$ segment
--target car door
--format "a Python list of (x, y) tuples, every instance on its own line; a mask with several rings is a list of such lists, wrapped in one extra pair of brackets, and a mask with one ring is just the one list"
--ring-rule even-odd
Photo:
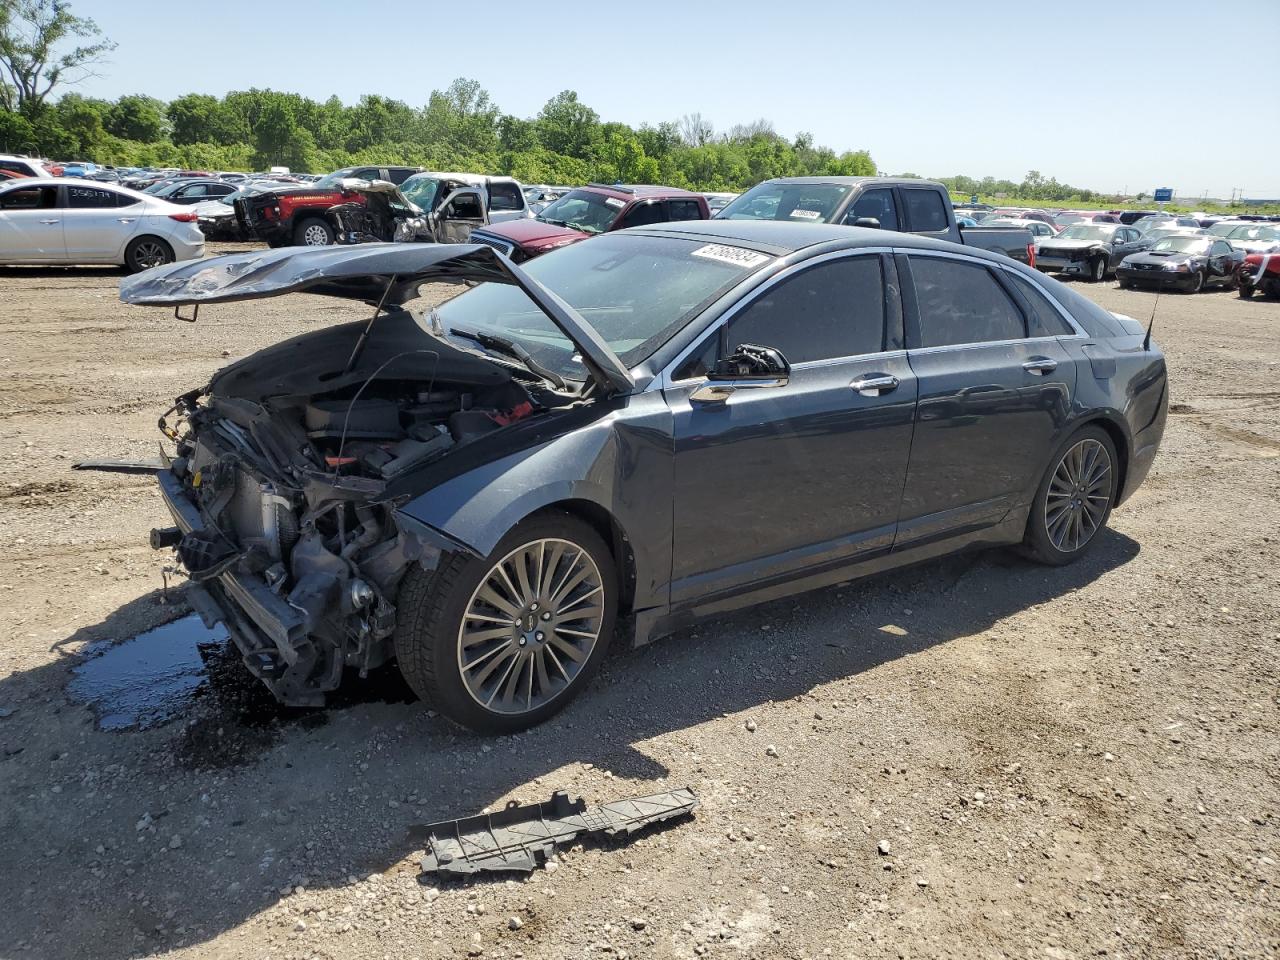
[(897, 550), (996, 524), (1031, 495), (1070, 411), (1076, 373), (1074, 361), (1057, 336), (1075, 333), (1060, 314), (1048, 315), (1034, 327), (1027, 316), (1026, 298), (1016, 300), (1005, 271), (988, 263), (960, 255), (915, 251), (898, 258), (903, 284), (908, 359), (919, 386), (914, 436), (895, 545)]
[(38, 262), (58, 262), (65, 259), (66, 250), (63, 232), (63, 211), (58, 208), (58, 187), (45, 185), (17, 188), (0, 193), (0, 261), (7, 263)]
[(1116, 231), (1111, 248), (1110, 265), (1113, 269), (1126, 257), (1141, 250), (1142, 246), (1141, 235), (1137, 230), (1130, 227), (1125, 227)]
[[(672, 606), (694, 605), (815, 570), (843, 565), (890, 550), (910, 447), (916, 386), (902, 346), (900, 312), (892, 261), (873, 252), (832, 255), (794, 267), (751, 294), (673, 366), (666, 396), (673, 415), (674, 467)], [(720, 401), (699, 399), (708, 369), (744, 342), (777, 348), (792, 362), (789, 379), (782, 385), (736, 390)]]
[(68, 185), (63, 188), (65, 208), (63, 212), (66, 256), (69, 261), (76, 263), (120, 262), (126, 244), (140, 225), (138, 214), (118, 208), (117, 194), (108, 188), (87, 185)]
[(1208, 261), (1208, 267), (1211, 280), (1226, 281), (1233, 275), (1236, 265), (1233, 248), (1224, 241), (1214, 240), (1210, 246)]
[(456, 190), (447, 196), (431, 217), (437, 243), (464, 243), (469, 240), (472, 230), (489, 222), (480, 191), (476, 188), (466, 187)]
[(665, 202), (660, 200), (646, 199), (640, 199), (634, 201), (614, 223), (609, 229), (615, 230), (666, 222), (668, 213)]

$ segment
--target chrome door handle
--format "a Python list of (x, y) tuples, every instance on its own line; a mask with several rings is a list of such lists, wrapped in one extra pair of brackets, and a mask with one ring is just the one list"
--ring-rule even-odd
[(56, 224), (61, 221), (57, 219), (44, 219), (40, 221), (43, 224)]
[(1058, 362), (1054, 359), (1043, 357), (1037, 357), (1023, 363), (1023, 369), (1031, 373), (1038, 375), (1043, 375), (1053, 371), (1058, 367)]
[(897, 377), (890, 375), (877, 374), (856, 379), (850, 383), (850, 388), (854, 390), (863, 396), (874, 397), (896, 389), (900, 382)]

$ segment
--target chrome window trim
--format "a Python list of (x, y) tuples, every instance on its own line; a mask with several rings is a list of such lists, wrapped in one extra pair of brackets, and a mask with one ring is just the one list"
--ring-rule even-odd
[(1003, 264), (997, 264), (998, 268), (1032, 285), (1034, 289), (1047, 299), (1074, 332), (1074, 335), (1060, 335), (1061, 338), (1071, 339), (1087, 337), (1086, 333), (1066, 308), (1047, 290), (1035, 279), (1024, 275), (1014, 268)]
[[(804, 269), (832, 260), (866, 256), (892, 255), (892, 248), (876, 246), (837, 250), (799, 261), (789, 266), (754, 289), (740, 301), (734, 304), (698, 335), (696, 339), (670, 362), (663, 369), (643, 391), (664, 390), (679, 384), (695, 383), (706, 378), (702, 377), (675, 379), (673, 375), (675, 370), (704, 344), (707, 335), (720, 329), (774, 286)], [(813, 364), (824, 364), (841, 362), (850, 359), (879, 356), (885, 353), (902, 352), (905, 356), (905, 351), (883, 351), (850, 358), (832, 358), (799, 363), (792, 366), (792, 370), (809, 368)]]

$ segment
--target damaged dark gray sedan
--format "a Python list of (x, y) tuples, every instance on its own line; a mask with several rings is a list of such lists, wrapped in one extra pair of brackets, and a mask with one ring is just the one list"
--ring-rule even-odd
[[(161, 425), (177, 450), (158, 482), (176, 525), (151, 533), (156, 548), (175, 548), (192, 579), (191, 602), (208, 622), (225, 622), (247, 665), (285, 703), (320, 704), (349, 668), (362, 672), (394, 659), (416, 693), (446, 716), (480, 731), (513, 731), (548, 718), (581, 690), (615, 634), (639, 644), (708, 616), (972, 546), (1019, 543), (1039, 561), (1065, 564), (1091, 548), (1109, 515), (1145, 478), (1164, 430), (1168, 398), (1164, 358), (1137, 322), (1107, 312), (1060, 284), (1001, 256), (907, 235), (820, 225), (712, 220), (628, 230), (576, 244), (517, 268), (488, 246), (398, 244), (255, 252), (160, 268), (122, 282), (124, 301), (181, 308), (302, 291), (369, 301), (373, 318), (296, 337), (233, 364), (178, 400)], [(437, 309), (414, 309), (419, 286), (436, 280), (479, 284)]]

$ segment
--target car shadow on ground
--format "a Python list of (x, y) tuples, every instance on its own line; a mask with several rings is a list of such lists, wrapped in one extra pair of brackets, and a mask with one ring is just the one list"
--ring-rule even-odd
[[(554, 789), (570, 788), (587, 763), (612, 772), (606, 799), (666, 790), (667, 759), (696, 750), (697, 724), (798, 696), (825, 684), (987, 629), (1006, 617), (1079, 589), (1130, 561), (1140, 549), (1133, 540), (1107, 529), (1088, 556), (1066, 568), (1037, 567), (1004, 550), (965, 554), (764, 605), (611, 657), (587, 691), (565, 712), (524, 735), (493, 739), (466, 733), (422, 709), (392, 671), (345, 685), (335, 704), (320, 712), (279, 709), (223, 648), (207, 650), (209, 681), (174, 720), (152, 729), (99, 730), (90, 711), (63, 692), (77, 656), (0, 680), (0, 706), (13, 710), (0, 724), (0, 795), (4, 820), (0, 844), (0, 894), (10, 918), (0, 936), (0, 953), (14, 956), (20, 943), (44, 957), (81, 956), (87, 942), (102, 959), (148, 955), (215, 938), (272, 906), (293, 883), (319, 888), (346, 883), (347, 876), (390, 870), (421, 846), (409, 834), (412, 824), (472, 814), (516, 791), (524, 800), (545, 799)], [(163, 618), (150, 594), (75, 635), (81, 639), (122, 638)], [(61, 922), (75, 916), (76, 938), (59, 937)], [(648, 741), (680, 730), (689, 734), (650, 745)], [(905, 635), (880, 630), (886, 624), (906, 625)]]

